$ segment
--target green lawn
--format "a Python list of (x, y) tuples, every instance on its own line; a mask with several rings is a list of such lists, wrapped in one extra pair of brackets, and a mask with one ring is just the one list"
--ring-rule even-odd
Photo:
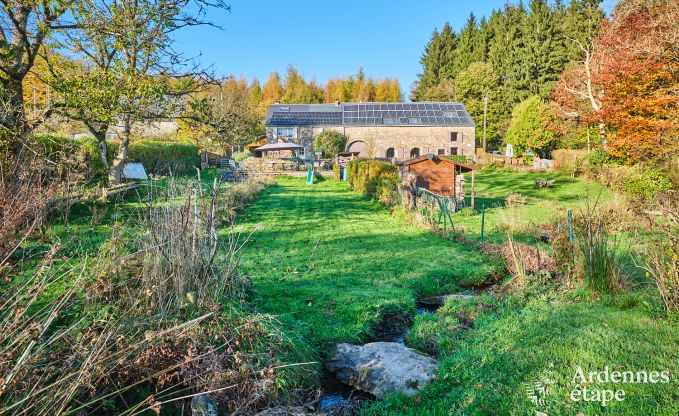
[[(382, 401), (371, 403), (362, 410), (364, 414), (461, 415), (535, 415), (537, 410), (552, 415), (609, 415), (674, 415), (679, 413), (676, 379), (679, 354), (676, 322), (662, 315), (653, 300), (636, 294), (598, 300), (558, 293), (539, 285), (532, 293), (495, 300), (490, 298), (458, 304), (451, 302), (434, 314), (417, 316), (408, 337), (409, 345), (435, 354), (441, 363), (439, 377), (420, 394), (410, 399), (395, 394)], [(464, 285), (479, 283), (498, 270), (496, 261), (471, 249), (410, 224), (378, 205), (350, 191), (344, 183), (329, 180), (307, 187), (302, 179), (280, 178), (276, 185), (268, 187), (242, 217), (239, 230), (253, 235), (242, 251), (242, 269), (253, 281), (252, 305), (260, 311), (276, 315), (293, 335), (302, 337), (323, 357), (337, 342), (364, 342), (370, 340), (371, 332), (385, 316), (403, 313), (414, 316), (415, 299), (423, 295), (454, 292)], [(671, 371), (672, 383), (628, 385), (596, 384), (596, 388), (623, 388), (627, 395), (625, 401), (604, 407), (597, 403), (573, 402), (569, 398), (577, 365), (588, 371), (609, 369), (633, 371)], [(591, 185), (561, 177), (563, 189), (536, 190), (531, 187), (534, 176), (519, 174), (519, 187), (538, 205), (543, 198), (565, 207), (576, 207), (583, 190)], [(550, 379), (550, 393), (543, 404), (536, 405), (528, 399), (525, 386), (542, 376)], [(513, 185), (494, 186), (511, 176), (503, 171), (486, 176), (479, 174), (481, 189), (495, 189), (497, 197), (507, 196)]]
[[(454, 225), (473, 238), (479, 238), (481, 227), (481, 209), (485, 205), (485, 236), (487, 241), (498, 242), (506, 240), (506, 235), (503, 225), (507, 223), (514, 223), (517, 228), (523, 225), (524, 231), (516, 233), (514, 237), (523, 242), (531, 244), (535, 242), (536, 235), (534, 228), (540, 225), (547, 224), (558, 218), (565, 218), (569, 209), (577, 213), (578, 209), (588, 198), (592, 201), (598, 199), (602, 204), (616, 197), (612, 191), (595, 182), (590, 182), (553, 172), (536, 173), (501, 169), (492, 169), (475, 172), (475, 185), (476, 191), (475, 206), (476, 212), (464, 211), (453, 215)], [(518, 193), (526, 198), (526, 204), (519, 204), (514, 208), (506, 208), (506, 198), (511, 193)], [(466, 173), (466, 205), (470, 207), (471, 175)], [(536, 179), (555, 180), (554, 184), (547, 188), (537, 188), (535, 184)]]
[(265, 312), (276, 314), (296, 327), (308, 332), (314, 344), (324, 352), (337, 342), (357, 342), (369, 339), (371, 332), (383, 317), (403, 313), (410, 315), (414, 313), (416, 297), (420, 296), (455, 292), (459, 285), (479, 284), (501, 269), (498, 262), (488, 258), (468, 247), (434, 235), (423, 229), (391, 216), (383, 207), (350, 191), (345, 183), (327, 180), (308, 187), (302, 179), (281, 178), (275, 186), (269, 186), (241, 218), (243, 232), (254, 232), (242, 255), (242, 270), (252, 278), (254, 285), (253, 305)]
[[(679, 393), (676, 376), (679, 372), (679, 337), (676, 323), (655, 316), (638, 304), (628, 309), (597, 302), (577, 302), (560, 299), (535, 298), (522, 307), (501, 306), (498, 310), (480, 315), (472, 328), (458, 333), (457, 338), (443, 338), (437, 342), (441, 346), (439, 378), (416, 398), (407, 398), (394, 395), (364, 412), (370, 415), (535, 415), (537, 410), (552, 415), (679, 415)], [(612, 371), (668, 371), (672, 374), (670, 383), (647, 384), (593, 383), (591, 389), (625, 390), (625, 401), (606, 404), (571, 400), (570, 394), (579, 383), (573, 381), (578, 365), (585, 371), (604, 371), (607, 366)], [(541, 377), (549, 379), (550, 394), (544, 396), (544, 404), (533, 404), (527, 396), (526, 386)], [(448, 305), (427, 320), (444, 329), (452, 314), (445, 309), (455, 309)], [(411, 332), (416, 333), (423, 320), (419, 320)]]

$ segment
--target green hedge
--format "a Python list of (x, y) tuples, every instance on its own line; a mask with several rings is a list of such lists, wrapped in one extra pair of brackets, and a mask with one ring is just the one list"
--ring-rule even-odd
[(347, 168), (349, 185), (354, 191), (378, 200), (383, 204), (389, 206), (394, 205), (398, 198), (397, 184), (400, 180), (399, 170), (397, 166), (388, 162), (362, 158), (358, 158), (349, 162)]
[(468, 163), (468, 159), (467, 156), (463, 155), (444, 155), (442, 157), (455, 162), (462, 163)]
[[(152, 172), (158, 161), (170, 163), (173, 169), (178, 171), (190, 169), (196, 164), (200, 162), (198, 146), (192, 144), (154, 140), (135, 140), (130, 143), (129, 152), (129, 161), (142, 163), (147, 171)], [(76, 156), (84, 161), (86, 153), (90, 154), (90, 164), (92, 171), (96, 174), (105, 174), (105, 167), (99, 156), (98, 143), (95, 138), (90, 138), (73, 139), (65, 136), (49, 134), (35, 134), (33, 137), (36, 149), (51, 157), (64, 157), (65, 155)], [(107, 141), (107, 159), (110, 166), (120, 145), (116, 142)]]

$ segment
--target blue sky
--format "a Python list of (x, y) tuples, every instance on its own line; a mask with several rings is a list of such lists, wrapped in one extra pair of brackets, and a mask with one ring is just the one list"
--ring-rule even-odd
[(411, 84), (421, 70), (419, 59), (434, 28), (440, 28), (448, 21), (456, 31), (463, 27), (471, 11), (478, 17), (490, 15), (493, 9), (501, 8), (507, 0), (422, 0), (416, 1), (390, 0), (334, 0), (330, 1), (296, 0), (227, 0), (232, 8), (231, 12), (210, 13), (210, 19), (221, 26), (223, 30), (202, 27), (185, 30), (177, 36), (178, 48), (190, 56), (201, 54), (200, 62), (205, 65), (211, 64), (217, 74), (252, 77), (264, 80), (273, 69), (283, 74), (289, 64), (293, 64), (308, 80), (314, 78), (321, 83), (332, 77), (354, 74), (361, 65), (367, 75), (375, 78), (398, 77), (406, 97)]

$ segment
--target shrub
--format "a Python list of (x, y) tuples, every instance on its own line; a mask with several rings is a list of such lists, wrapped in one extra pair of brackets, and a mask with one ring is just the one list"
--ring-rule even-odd
[(624, 188), (627, 193), (634, 197), (639, 197), (645, 200), (651, 199), (663, 192), (670, 190), (673, 187), (670, 181), (660, 170), (653, 168), (641, 168), (636, 170), (636, 174), (628, 177), (624, 181)]
[(253, 155), (248, 152), (235, 152), (231, 157), (233, 160), (239, 162), (252, 156)]
[(664, 216), (654, 219), (657, 225), (661, 228), (662, 232), (649, 247), (640, 251), (641, 263), (647, 274), (655, 283), (663, 303), (664, 308), (669, 312), (674, 311), (679, 311), (679, 237), (677, 233), (679, 226), (679, 203), (676, 198), (666, 198), (660, 205)]
[(595, 167), (599, 167), (608, 165), (613, 164), (618, 164), (619, 162), (617, 159), (601, 148), (597, 148), (591, 153), (587, 157), (587, 163), (591, 166)]
[(334, 158), (337, 154), (345, 149), (348, 138), (344, 134), (331, 130), (325, 130), (314, 138), (313, 146), (315, 151), (322, 151), (325, 158)]
[(333, 176), (336, 180), (340, 180), (341, 179), (340, 174), (340, 169), (339, 164), (335, 163), (333, 165)]
[(139, 162), (143, 164), (148, 173), (153, 171), (158, 161), (170, 163), (175, 170), (184, 170), (189, 169), (199, 161), (198, 156), (199, 150), (197, 146), (192, 144), (151, 140), (135, 140), (130, 143), (129, 148), (129, 157), (130, 161)]
[(468, 163), (468, 159), (467, 156), (463, 155), (447, 155), (442, 157), (451, 160), (455, 162), (464, 163)]
[(349, 178), (349, 184), (354, 191), (378, 200), (386, 204), (393, 204), (393, 196), (397, 191), (397, 185), (399, 181), (399, 171), (396, 165), (386, 162), (362, 158), (350, 161), (347, 167)]

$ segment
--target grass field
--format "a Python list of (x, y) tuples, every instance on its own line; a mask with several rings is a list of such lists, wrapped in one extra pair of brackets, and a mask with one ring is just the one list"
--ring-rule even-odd
[[(466, 210), (454, 215), (453, 220), (456, 226), (465, 232), (469, 237), (476, 238), (480, 237), (481, 223), (481, 210), (485, 205), (485, 240), (493, 242), (505, 241), (507, 224), (511, 224), (517, 240), (530, 244), (535, 243), (536, 236), (534, 230), (539, 225), (548, 224), (558, 218), (564, 219), (569, 209), (577, 212), (587, 198), (591, 201), (597, 200), (603, 204), (614, 198), (614, 193), (596, 182), (588, 182), (553, 172), (536, 173), (501, 169), (480, 170), (475, 175), (476, 196), (475, 201), (475, 212)], [(520, 203), (512, 207), (507, 207), (507, 197), (511, 194), (519, 194), (525, 197), (525, 203)], [(470, 207), (471, 179), (470, 174), (466, 174), (466, 206)], [(552, 180), (556, 181), (551, 187), (539, 188), (534, 184), (537, 179)]]
[[(414, 316), (415, 299), (422, 295), (456, 292), (461, 286), (479, 283), (499, 270), (496, 261), (470, 248), (423, 230), (349, 190), (346, 184), (328, 180), (309, 187), (300, 179), (282, 178), (266, 189), (241, 218), (240, 231), (253, 234), (242, 255), (242, 269), (253, 280), (252, 306), (278, 317), (290, 332), (305, 338), (322, 359), (336, 342), (360, 343), (370, 340), (372, 331), (387, 315), (406, 313), (415, 319), (408, 337), (408, 344), (436, 355), (441, 364), (438, 379), (415, 398), (394, 395), (383, 401), (370, 403), (362, 412), (371, 415), (393, 414), (432, 415), (535, 415), (537, 410), (548, 414), (673, 415), (679, 413), (676, 381), (664, 384), (597, 384), (596, 388), (623, 388), (627, 395), (626, 401), (607, 405), (569, 400), (577, 365), (588, 371), (603, 371), (606, 366), (619, 370), (652, 370), (678, 372), (679, 346), (676, 323), (661, 314), (655, 300), (639, 293), (594, 299), (586, 293), (561, 294), (537, 283), (532, 291), (506, 297), (501, 301), (484, 299), (463, 304), (449, 303), (432, 315)], [(500, 199), (513, 190), (522, 190), (536, 206), (550, 200), (562, 207), (577, 207), (586, 188), (601, 189), (595, 185), (559, 177), (553, 190), (533, 189), (534, 175), (517, 173), (516, 183), (506, 171), (479, 177), (479, 189)], [(526, 386), (542, 377), (550, 380), (549, 393), (543, 404), (535, 404), (527, 397)], [(604, 198), (610, 198), (611, 192), (603, 191)]]
[(317, 346), (323, 351), (338, 342), (357, 342), (369, 339), (372, 330), (386, 316), (398, 314), (414, 314), (416, 297), (455, 292), (462, 285), (480, 284), (501, 270), (500, 264), (463, 245), (455, 243), (391, 216), (384, 208), (350, 191), (344, 183), (328, 180), (308, 187), (302, 179), (281, 178), (275, 186), (269, 186), (243, 216), (242, 232), (255, 232), (244, 249), (241, 263), (243, 271), (251, 277), (254, 283), (253, 305), (307, 330)]

